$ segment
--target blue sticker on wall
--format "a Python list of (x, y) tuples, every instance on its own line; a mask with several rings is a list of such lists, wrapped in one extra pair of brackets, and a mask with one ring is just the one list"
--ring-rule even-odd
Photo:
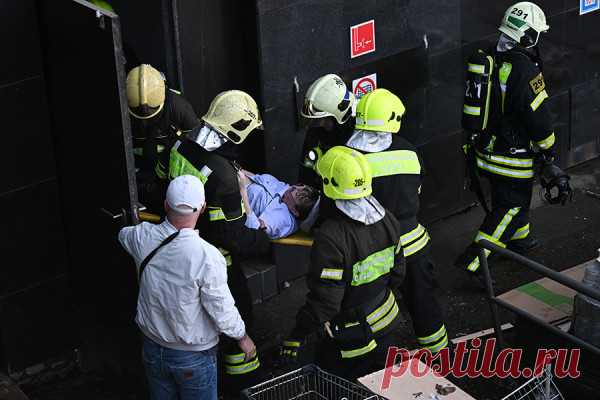
[(597, 10), (600, 9), (600, 0), (580, 0), (580, 15), (586, 14)]

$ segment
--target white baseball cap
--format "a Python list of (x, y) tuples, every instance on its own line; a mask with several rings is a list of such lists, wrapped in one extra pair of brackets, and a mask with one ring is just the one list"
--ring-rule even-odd
[(197, 211), (203, 207), (205, 203), (205, 193), (203, 184), (197, 177), (190, 175), (182, 175), (171, 181), (168, 187), (166, 195), (166, 201), (171, 209), (180, 214), (191, 214)]

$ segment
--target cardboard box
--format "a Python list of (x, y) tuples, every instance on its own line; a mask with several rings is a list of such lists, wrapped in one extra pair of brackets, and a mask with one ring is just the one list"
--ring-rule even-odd
[[(549, 323), (553, 323), (559, 321), (570, 318), (572, 314), (575, 291), (559, 283), (548, 278), (543, 278), (538, 280), (524, 285), (498, 296), (501, 299)], [(580, 282), (582, 281), (586, 266), (594, 261), (592, 260), (561, 272), (563, 274)]]
[[(415, 377), (407, 372), (403, 376), (392, 378), (388, 389), (384, 391), (381, 387), (383, 380), (385, 369), (358, 379), (359, 382), (375, 393), (388, 399), (401, 400), (427, 399), (436, 398), (447, 400), (476, 400), (458, 387), (446, 379), (435, 375), (430, 370), (424, 377)], [(437, 394), (436, 385), (449, 386), (456, 389), (454, 392), (444, 396)], [(413, 360), (419, 363), (419, 371), (425, 371), (425, 365), (417, 360)], [(408, 366), (406, 371), (410, 371), (410, 366)], [(408, 363), (412, 361), (405, 361), (402, 363)]]

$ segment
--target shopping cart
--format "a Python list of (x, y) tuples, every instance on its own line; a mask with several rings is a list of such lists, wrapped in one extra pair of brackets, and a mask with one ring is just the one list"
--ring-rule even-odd
[(530, 379), (523, 385), (501, 400), (564, 400), (562, 395), (554, 383), (550, 364), (548, 364), (541, 375)]
[(270, 380), (245, 390), (242, 393), (242, 399), (249, 400), (382, 400), (382, 398), (366, 389), (358, 385), (324, 371), (313, 365), (308, 365), (301, 368)]

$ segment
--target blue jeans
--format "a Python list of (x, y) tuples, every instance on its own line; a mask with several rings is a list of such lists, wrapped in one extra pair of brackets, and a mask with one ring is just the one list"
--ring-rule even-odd
[(143, 345), (143, 359), (149, 386), (151, 400), (217, 400), (217, 365), (216, 361), (217, 347), (204, 351), (188, 351), (174, 350), (161, 346), (144, 336)]

